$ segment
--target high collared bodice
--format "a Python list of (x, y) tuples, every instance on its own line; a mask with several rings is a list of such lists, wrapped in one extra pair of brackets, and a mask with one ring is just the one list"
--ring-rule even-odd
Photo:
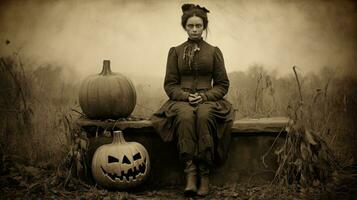
[[(190, 93), (201, 92), (207, 97), (207, 100), (215, 100), (222, 99), (225, 94), (228, 92), (229, 82), (225, 69), (223, 56), (218, 47), (214, 47), (203, 40), (196, 40), (194, 41), (189, 39), (180, 45), (170, 48), (167, 62), (165, 79), (164, 84), (165, 91), (172, 100), (184, 100), (186, 101)], [(187, 53), (186, 49), (200, 49), (194, 52), (192, 62), (187, 62), (187, 55), (190, 51)]]
[[(194, 91), (202, 89), (210, 89), (212, 86), (212, 74), (214, 66), (214, 52), (215, 48), (206, 42), (202, 40), (194, 41), (189, 39), (189, 40), (180, 45), (175, 48), (176, 49), (177, 57), (178, 69), (180, 77), (181, 88), (190, 89)], [(190, 45), (194, 46), (196, 43), (198, 50), (194, 52), (193, 60), (190, 67), (184, 58), (185, 50)]]

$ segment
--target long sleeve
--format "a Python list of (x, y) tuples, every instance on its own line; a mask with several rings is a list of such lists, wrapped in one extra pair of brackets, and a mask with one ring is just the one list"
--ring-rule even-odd
[(180, 101), (187, 101), (189, 94), (189, 93), (182, 90), (180, 84), (180, 75), (178, 69), (178, 57), (176, 51), (174, 47), (173, 47), (169, 50), (166, 69), (166, 73), (164, 83), (164, 89), (166, 93), (171, 100)]
[(213, 79), (213, 88), (209, 90), (203, 94), (205, 100), (212, 101), (216, 101), (223, 98), (227, 93), (228, 92), (229, 84), (229, 80), (226, 71), (222, 52), (220, 50), (218, 47), (215, 47), (214, 58)]

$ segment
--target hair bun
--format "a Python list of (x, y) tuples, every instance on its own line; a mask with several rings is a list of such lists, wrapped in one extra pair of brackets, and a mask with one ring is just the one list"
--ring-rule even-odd
[(193, 9), (199, 9), (205, 12), (205, 13), (209, 13), (210, 11), (204, 7), (198, 6), (200, 5), (188, 4), (183, 4), (181, 8), (183, 12), (186, 12)]
[(183, 12), (185, 12), (194, 8), (195, 7), (197, 7), (193, 4), (183, 4), (181, 8)]

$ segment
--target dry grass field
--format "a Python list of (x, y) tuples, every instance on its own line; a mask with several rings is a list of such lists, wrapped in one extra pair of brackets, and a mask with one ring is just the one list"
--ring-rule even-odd
[[(357, 142), (356, 124), (357, 114), (357, 77), (336, 74), (333, 67), (325, 67), (317, 73), (305, 74), (297, 70), (297, 79), (292, 68), (290, 75), (281, 77), (272, 72), (266, 71), (264, 66), (255, 65), (250, 67), (248, 71), (231, 72), (229, 75), (231, 83), (230, 91), (226, 98), (235, 106), (237, 118), (250, 117), (254, 118), (280, 116), (288, 116), (295, 121), (290, 127), (291, 135), (287, 138), (285, 146), (275, 149), (280, 165), (274, 181), (257, 185), (242, 184), (221, 186), (214, 186), (209, 198), (216, 199), (271, 199), (282, 198), (286, 199), (325, 198), (329, 195), (333, 199), (334, 195), (345, 195), (350, 199), (355, 186), (357, 150), (355, 146)], [(162, 199), (183, 198), (181, 188), (173, 187), (158, 189), (148, 187), (128, 192), (119, 192), (100, 190), (93, 186), (89, 186), (72, 176), (70, 162), (78, 130), (72, 122), (81, 115), (78, 100), (79, 82), (73, 77), (73, 81), (65, 80), (61, 66), (52, 65), (34, 66), (22, 60), (20, 54), (15, 54), (11, 57), (0, 57), (0, 64), (0, 198), (9, 199), (19, 198), (78, 199)], [(149, 117), (166, 99), (161, 85), (146, 86), (144, 81), (136, 85), (138, 96), (138, 104), (133, 113), (134, 116)]]

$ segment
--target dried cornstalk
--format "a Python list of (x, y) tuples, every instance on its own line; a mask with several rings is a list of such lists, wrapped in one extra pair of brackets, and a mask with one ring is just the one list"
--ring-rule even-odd
[(338, 163), (336, 161), (332, 152), (322, 137), (314, 131), (307, 127), (307, 119), (303, 116), (306, 116), (305, 111), (303, 108), (303, 99), (300, 82), (294, 66), (293, 68), (298, 86), (300, 101), (294, 103), (296, 104), (288, 106), (293, 109), (288, 109), (291, 120), (287, 127), (287, 134), (285, 142), (275, 153), (277, 156), (279, 165), (272, 183), (277, 182), (285, 184), (298, 184), (303, 187), (316, 186), (327, 182), (335, 171), (339, 169)]

